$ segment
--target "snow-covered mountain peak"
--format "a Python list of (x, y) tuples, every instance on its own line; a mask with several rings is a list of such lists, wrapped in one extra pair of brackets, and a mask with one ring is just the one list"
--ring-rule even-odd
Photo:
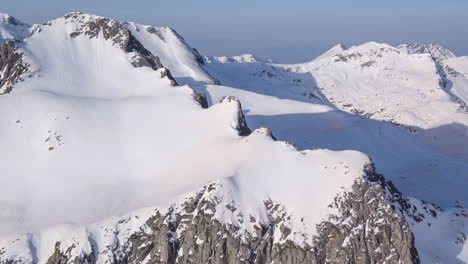
[(188, 84), (194, 86), (198, 85), (201, 82), (215, 84), (219, 83), (219, 81), (212, 77), (203, 67), (204, 63), (205, 63), (203, 58), (197, 50), (189, 45), (175, 30), (169, 27), (157, 27), (139, 24), (132, 22), (127, 22), (123, 24), (136, 38), (141, 43), (153, 54), (159, 58), (164, 66), (170, 69), (173, 76), (178, 79), (180, 84)]
[[(73, 12), (43, 24), (33, 26), (32, 35), (10, 49), (10, 53), (17, 54), (11, 58), (20, 58), (22, 69), (26, 68), (30, 74), (26, 77), (17, 74), (12, 77), (8, 74), (19, 73), (13, 69), (17, 62), (12, 62), (6, 75), (2, 76), (12, 80), (3, 86), (3, 92), (10, 92), (12, 84), (21, 79), (25, 81), (17, 85), (17, 90), (44, 90), (56, 93), (77, 96), (104, 98), (115, 98), (148, 94), (152, 94), (156, 91), (146, 85), (135, 85), (145, 80), (149, 84), (159, 80), (170, 85), (176, 84), (170, 72), (164, 69), (160, 59), (143, 46), (127, 27), (118, 21), (102, 17), (77, 12)], [(139, 80), (122, 79), (118, 76), (125, 76), (128, 71), (136, 72), (142, 76), (131, 75)], [(148, 74), (144, 71), (159, 71)], [(74, 58), (69, 60), (63, 58)]]
[(426, 44), (415, 43), (411, 44), (402, 44), (397, 47), (400, 50), (406, 53), (411, 54), (429, 54), (434, 58), (438, 60), (442, 60), (456, 57), (456, 55), (447, 48), (441, 45), (431, 44)]
[(313, 60), (319, 60), (330, 57), (342, 52), (347, 49), (344, 45), (340, 43), (334, 46)]
[(14, 39), (20, 40), (29, 36), (29, 25), (5, 13), (0, 13), (0, 44), (6, 41), (11, 40), (16, 40)]
[(19, 20), (14, 17), (13, 17), (8, 14), (0, 12), (0, 22), (1, 22), (15, 26), (27, 26), (29, 25)]
[(351, 50), (369, 51), (372, 50), (392, 50), (397, 48), (385, 43), (381, 43), (373, 41), (370, 41), (359, 45), (357, 45), (353, 46), (346, 50), (352, 51)]
[(382, 43), (372, 42), (368, 42), (363, 44), (351, 47), (335, 55), (335, 61), (347, 61), (348, 59), (353, 60), (358, 59), (364, 57), (363, 59), (369, 59), (382, 58), (385, 54), (394, 53), (401, 53), (395, 48), (390, 45)]
[(71, 38), (75, 38), (81, 35), (85, 35), (89, 38), (95, 38), (102, 37), (106, 40), (111, 40), (114, 44), (119, 46), (123, 49), (127, 49), (128, 43), (130, 40), (129, 31), (119, 22), (115, 20), (99, 16), (78, 12), (73, 12), (40, 25), (35, 25), (33, 31), (33, 36), (37, 33), (39, 33), (44, 30), (50, 31), (54, 31), (55, 34), (67, 34)]

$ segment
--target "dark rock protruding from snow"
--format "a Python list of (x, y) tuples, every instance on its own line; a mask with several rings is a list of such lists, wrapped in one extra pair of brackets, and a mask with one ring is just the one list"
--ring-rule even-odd
[(178, 86), (178, 84), (176, 80), (174, 78), (169, 70), (170, 69), (164, 68), (161, 72), (161, 78), (165, 78), (166, 77), (171, 81), (171, 85), (174, 86)]
[(196, 92), (198, 91), (193, 90), (193, 94), (192, 95), (194, 99), (194, 100), (198, 102), (202, 108), (208, 108), (208, 102), (205, 94), (201, 92)]
[(261, 127), (256, 129), (251, 133), (257, 133), (263, 135), (272, 139), (276, 141), (277, 141), (277, 139), (273, 134), (272, 129), (267, 127)]
[[(127, 241), (102, 249), (98, 256), (95, 252), (77, 257), (70, 256), (73, 248), (61, 248), (58, 240), (54, 253), (49, 259), (48, 264), (69, 263), (95, 263), (98, 257), (110, 259), (115, 263), (211, 263), (215, 264), (234, 263), (255, 263), (259, 264), (274, 263), (292, 264), (307, 263), (313, 264), (338, 263), (403, 263), (408, 264), (420, 262), (414, 243), (414, 237), (408, 224), (399, 213), (397, 208), (405, 207), (402, 202), (405, 198), (369, 164), (365, 169), (364, 177), (356, 180), (351, 188), (338, 195), (329, 207), (333, 213), (324, 221), (318, 225), (312, 244), (294, 239), (289, 239), (292, 234), (297, 237), (302, 237), (287, 224), (290, 216), (287, 209), (282, 205), (266, 199), (264, 203), (267, 221), (261, 221), (258, 215), (242, 215), (231, 197), (225, 197), (227, 182), (216, 182), (204, 187), (197, 193), (188, 197), (181, 204), (174, 204), (165, 212), (157, 210), (138, 231), (129, 236)], [(253, 230), (246, 233), (233, 224), (224, 223), (217, 216), (228, 213), (240, 221), (252, 223)], [(131, 219), (123, 219), (119, 223), (127, 223)], [(218, 210), (228, 210), (223, 213), (217, 214)]]
[(76, 31), (71, 33), (70, 37), (74, 38), (82, 34), (83, 34), (90, 38), (97, 38), (102, 34), (105, 40), (111, 40), (113, 44), (118, 46), (126, 52), (134, 52), (136, 53), (132, 60), (132, 64), (136, 67), (149, 67), (155, 70), (163, 67), (158, 57), (150, 53), (131, 33), (122, 23), (109, 19), (110, 18), (99, 17), (92, 19), (85, 19), (86, 14), (76, 13), (70, 13), (64, 16), (64, 19), (68, 20), (72, 20), (82, 24), (82, 26)]
[(22, 54), (18, 52), (18, 49), (15, 41), (8, 41), (0, 45), (0, 94), (10, 93), (13, 85), (20, 80), (22, 74), (28, 72), (29, 65), (22, 60)]
[(376, 173), (373, 164), (368, 164), (365, 169), (366, 175), (362, 181), (356, 181), (351, 190), (336, 198), (334, 203), (330, 207), (336, 209), (336, 214), (331, 216), (329, 220), (322, 223), (318, 226), (319, 234), (316, 239), (315, 254), (317, 263), (420, 263), (414, 240), (414, 236), (409, 225), (395, 208), (407, 208), (408, 205), (400, 192), (390, 182), (386, 182), (382, 175)]
[(241, 103), (239, 99), (233, 96), (226, 96), (222, 98), (221, 99), (218, 103), (219, 104), (227, 103), (234, 104), (236, 108), (236, 121), (235, 128), (240, 136), (248, 136), (251, 132), (251, 131), (248, 127), (246, 122), (245, 117), (242, 111)]

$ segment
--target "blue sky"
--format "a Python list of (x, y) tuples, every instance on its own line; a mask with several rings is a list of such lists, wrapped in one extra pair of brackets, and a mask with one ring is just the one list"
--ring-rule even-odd
[(252, 53), (262, 57), (269, 57), (282, 62), (303, 62), (311, 59), (337, 43), (351, 45), (371, 41), (385, 42), (393, 45), (415, 42), (444, 44), (458, 55), (468, 55), (468, 0), (405, 0), (382, 1), (378, 0), (335, 0), (323, 1), (307, 0), (285, 1), (246, 0), (226, 1), (203, 0), (199, 1), (179, 0), (124, 0), (82, 0), (78, 1), (64, 0), (0, 0), (0, 10), (27, 22), (40, 23), (71, 11), (81, 11), (123, 20), (134, 21), (146, 24), (171, 26), (184, 36), (189, 43), (203, 53), (209, 55), (235, 55), (243, 53)]

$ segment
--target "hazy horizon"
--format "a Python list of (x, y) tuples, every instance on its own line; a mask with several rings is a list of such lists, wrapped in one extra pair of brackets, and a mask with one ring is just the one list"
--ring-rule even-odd
[(142, 0), (136, 3), (127, 1), (101, 1), (97, 3), (87, 0), (72, 3), (55, 0), (36, 1), (26, 0), (1, 0), (0, 10), (28, 23), (42, 23), (72, 11), (79, 11), (108, 17), (123, 21), (131, 21), (158, 26), (170, 26), (180, 33), (189, 43), (203, 54), (213, 56), (230, 56), (248, 53), (286, 63), (296, 63), (308, 61), (319, 55), (331, 47), (339, 43), (349, 46), (372, 41), (387, 43), (391, 45), (406, 43), (433, 43), (445, 46), (454, 52), (457, 56), (468, 55), (468, 17), (466, 13), (468, 2), (460, 0), (436, 1), (415, 1), (409, 2), (398, 0), (392, 2), (378, 3), (368, 0), (351, 3), (343, 0), (313, 3), (305, 0), (300, 0), (293, 3), (260, 0), (252, 3), (246, 0), (228, 3), (209, 0), (202, 2), (169, 2)]

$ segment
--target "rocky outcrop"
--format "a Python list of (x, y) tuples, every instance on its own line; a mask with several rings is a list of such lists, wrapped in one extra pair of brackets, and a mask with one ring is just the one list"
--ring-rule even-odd
[[(115, 236), (110, 245), (92, 245), (92, 251), (76, 252), (76, 244), (66, 247), (61, 246), (60, 241), (56, 243), (53, 255), (48, 258), (48, 264), (69, 263), (96, 263), (97, 260), (112, 263), (242, 263), (281, 263), (288, 264), (309, 263), (313, 264), (328, 263), (420, 263), (414, 243), (414, 236), (405, 218), (410, 217), (416, 220), (420, 217), (413, 209), (411, 204), (392, 184), (376, 173), (373, 164), (368, 164), (365, 169), (365, 176), (355, 181), (351, 188), (336, 196), (334, 202), (329, 205), (330, 213), (326, 219), (316, 226), (316, 233), (295, 227), (289, 223), (292, 216), (284, 206), (267, 199), (263, 204), (263, 210), (267, 216), (268, 221), (261, 221), (258, 215), (243, 215), (234, 198), (225, 196), (229, 191), (229, 180), (216, 182), (202, 188), (199, 192), (187, 197), (183, 202), (172, 204), (167, 211), (156, 210), (140, 228), (120, 242), (118, 229), (108, 231)], [(119, 220), (116, 225), (131, 225), (132, 218)], [(12, 259), (6, 260), (0, 255), (0, 263), (14, 263)], [(237, 221), (225, 222), (220, 215)]]
[(9, 41), (4, 43), (0, 44), (0, 94), (3, 94), (11, 92), (12, 86), (20, 80), (23, 74), (29, 71), (29, 65), (24, 62), (22, 53), (18, 52), (18, 48), (15, 41)]
[(366, 176), (363, 181), (358, 181), (352, 186), (352, 190), (336, 198), (334, 203), (330, 207), (336, 209), (336, 214), (331, 216), (329, 220), (322, 223), (318, 226), (319, 234), (315, 241), (316, 245), (314, 249), (317, 263), (419, 263), (419, 257), (414, 244), (414, 237), (409, 225), (401, 215), (396, 211), (395, 206), (389, 203), (397, 203), (399, 208), (408, 208), (407, 202), (391, 183), (384, 180), (383, 176), (376, 173), (373, 165), (369, 164), (366, 168)]
[(235, 117), (236, 123), (234, 126), (235, 130), (237, 130), (240, 136), (245, 136), (250, 135), (251, 131), (248, 127), (246, 122), (245, 117), (243, 114), (241, 104), (239, 99), (233, 96), (225, 96), (217, 103), (220, 104), (226, 103), (230, 104), (234, 104), (236, 113), (236, 119)]
[(194, 100), (198, 102), (202, 108), (208, 108), (208, 102), (205, 94), (197, 91), (193, 89), (192, 96), (194, 99)]
[(93, 251), (89, 254), (84, 254), (81, 256), (72, 256), (72, 251), (74, 247), (73, 246), (69, 248), (64, 252), (63, 253), (60, 249), (61, 242), (56, 242), (55, 249), (53, 255), (47, 260), (46, 264), (67, 263), (72, 263), (76, 264), (83, 263), (96, 263), (96, 261), (95, 256)]
[(86, 15), (79, 13), (71, 13), (64, 16), (64, 19), (76, 21), (80, 23), (81, 27), (77, 30), (71, 33), (70, 32), (70, 37), (74, 38), (83, 34), (90, 38), (96, 38), (101, 35), (103, 36), (105, 40), (111, 40), (113, 44), (121, 48), (126, 52), (136, 52), (132, 60), (132, 65), (136, 67), (149, 67), (155, 70), (163, 67), (158, 57), (150, 53), (131, 33), (123, 24), (111, 19), (102, 17), (98, 17), (91, 19), (86, 19)]
[(403, 44), (398, 46), (397, 48), (402, 51), (409, 54), (429, 54), (435, 59), (440, 61), (445, 59), (457, 57), (450, 50), (443, 46), (434, 44), (426, 44), (414, 43), (412, 44)]

